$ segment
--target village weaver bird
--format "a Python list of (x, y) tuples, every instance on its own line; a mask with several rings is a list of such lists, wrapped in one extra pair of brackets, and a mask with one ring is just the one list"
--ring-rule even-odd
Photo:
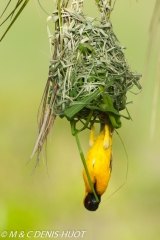
[(84, 205), (87, 210), (94, 211), (98, 209), (99, 203), (100, 203), (102, 194), (104, 193), (108, 185), (111, 173), (112, 155), (112, 130), (110, 126), (106, 124), (105, 125), (96, 139), (94, 138), (95, 134), (95, 130), (93, 125), (91, 128), (89, 143), (90, 148), (89, 148), (86, 159), (86, 163), (90, 176), (92, 182), (96, 193), (98, 197), (99, 201), (100, 202), (97, 202), (89, 184), (87, 176), (85, 170), (83, 170), (83, 177), (85, 185), (85, 192)]

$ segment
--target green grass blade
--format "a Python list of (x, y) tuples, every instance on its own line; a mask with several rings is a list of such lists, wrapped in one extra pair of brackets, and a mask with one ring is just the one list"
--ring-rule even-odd
[(12, 26), (13, 24), (19, 16), (26, 6), (30, 0), (25, 0), (25, 1), (15, 16), (8, 27), (3, 35), (0, 40), (1, 42), (2, 40), (5, 36), (9, 30)]
[(76, 113), (77, 113), (87, 105), (85, 104), (89, 104), (92, 100), (96, 98), (99, 93), (99, 90), (96, 91), (88, 96), (84, 98), (81, 101), (84, 103), (82, 104), (74, 105), (64, 111), (64, 113), (63, 113), (65, 117), (69, 120), (72, 120)]
[(133, 122), (133, 120), (126, 106), (125, 108), (128, 115), (128, 118), (132, 120)]
[(88, 126), (91, 120), (93, 112), (93, 110), (91, 110), (87, 118), (85, 123), (84, 123), (81, 121), (82, 122), (84, 126), (80, 129), (76, 129), (76, 124), (79, 120), (78, 121), (74, 120), (71, 120), (70, 122), (72, 131), (72, 135), (74, 136), (85, 129), (89, 127)]
[[(11, 20), (15, 12), (18, 8), (22, 1), (23, 3), (23, 0), (22, 0), (20, 1), (18, 1), (15, 7), (12, 11), (4, 20), (0, 25), (1, 27), (11, 16)], [(7, 4), (7, 6), (6, 7), (2, 13), (0, 17), (1, 18), (3, 16), (7, 9), (11, 1)]]
[(79, 151), (83, 165), (86, 172), (86, 173), (88, 180), (89, 183), (93, 193), (97, 202), (99, 202), (99, 200), (96, 193), (90, 177), (90, 176), (86, 163), (85, 159), (81, 146), (77, 133), (75, 136), (76, 141)]
[(0, 16), (0, 18), (1, 18), (7, 9), (9, 5), (11, 2), (11, 0), (9, 0), (9, 1), (6, 6), (4, 10)]

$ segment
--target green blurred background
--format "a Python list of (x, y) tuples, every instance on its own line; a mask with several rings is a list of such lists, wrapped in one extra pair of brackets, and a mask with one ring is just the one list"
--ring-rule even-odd
[[(35, 0), (30, 2), (26, 8), (0, 45), (0, 167), (0, 232), (13, 230), (24, 231), (48, 230), (53, 231), (82, 230), (87, 231), (82, 239), (137, 240), (158, 240), (160, 236), (160, 156), (159, 152), (160, 112), (157, 106), (156, 126), (153, 137), (150, 134), (152, 103), (154, 86), (156, 77), (157, 59), (159, 48), (155, 45), (149, 67), (147, 77), (143, 83), (143, 91), (139, 96), (132, 94), (128, 95), (128, 101), (134, 100), (134, 104), (127, 106), (134, 121), (123, 120), (123, 126), (119, 131), (129, 155), (129, 168), (127, 182), (120, 190), (108, 198), (125, 180), (127, 161), (122, 144), (115, 133), (113, 155), (114, 159), (112, 176), (108, 189), (102, 199), (102, 203), (96, 212), (89, 212), (83, 207), (84, 185), (82, 177), (82, 165), (75, 141), (71, 134), (69, 122), (58, 118), (48, 139), (47, 148), (48, 168), (42, 158), (33, 175), (31, 174), (35, 164), (36, 158), (32, 159), (28, 165), (26, 164), (31, 154), (37, 135), (37, 112), (47, 78), (50, 56), (46, 28), (46, 16)], [(149, 37), (148, 31), (154, 7), (155, 0), (129, 1), (116, 1), (115, 9), (111, 16), (115, 32), (122, 45), (127, 46), (126, 57), (131, 68), (144, 75), (148, 39)], [(94, 2), (85, 0), (85, 12), (93, 17), (98, 15)], [(88, 148), (89, 130), (79, 134), (85, 155)], [(50, 14), (54, 9), (54, 5), (52, 0), (41, 1), (45, 10)], [(0, 10), (4, 9), (7, 1), (1, 1)], [(0, 36), (4, 31), (7, 25), (0, 28)], [(138, 89), (133, 90), (137, 93)]]

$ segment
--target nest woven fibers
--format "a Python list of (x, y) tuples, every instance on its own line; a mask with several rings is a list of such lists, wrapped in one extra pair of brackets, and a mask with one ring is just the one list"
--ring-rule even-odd
[[(128, 116), (122, 116), (130, 120), (130, 115), (126, 107), (127, 101), (126, 93), (134, 86), (137, 86), (140, 91), (141, 87), (139, 80), (141, 75), (130, 70), (124, 55), (124, 47), (122, 47), (113, 31), (112, 25), (109, 19), (108, 14), (111, 7), (104, 1), (99, 1), (98, 5), (101, 15), (101, 20), (94, 19), (84, 15), (79, 6), (84, 1), (72, 1), (75, 3), (70, 8), (62, 7), (57, 4), (57, 10), (53, 12), (53, 16), (47, 20), (53, 19), (55, 26), (55, 31), (53, 35), (48, 30), (51, 47), (54, 51), (50, 63), (48, 79), (46, 85), (43, 96), (43, 102), (41, 111), (41, 115), (39, 123), (39, 134), (31, 158), (37, 150), (38, 153), (37, 158), (37, 163), (39, 158), (43, 145), (54, 123), (56, 116), (65, 117), (70, 121), (72, 133), (74, 135), (83, 130), (90, 127), (96, 122), (100, 123), (102, 127), (106, 123), (110, 125), (112, 129), (121, 127), (121, 116), (120, 111), (126, 108)], [(76, 129), (76, 123), (80, 121), (84, 126), (80, 129)]]
[[(122, 47), (113, 31), (111, 23), (102, 22), (86, 16), (82, 13), (78, 13), (70, 9), (63, 9), (62, 12), (63, 32), (62, 33), (63, 49), (59, 50), (57, 43), (60, 38), (60, 32), (58, 28), (56, 31), (52, 42), (56, 50), (56, 55), (55, 59), (51, 60), (51, 64), (49, 70), (49, 74), (51, 83), (48, 101), (49, 104), (53, 93), (54, 86), (57, 85), (57, 89), (52, 108), (54, 115), (64, 116), (69, 120), (75, 118), (82, 119), (86, 119), (91, 111), (94, 118), (99, 118), (101, 122), (106, 115), (103, 113), (120, 116), (119, 111), (125, 109), (126, 105), (126, 94), (135, 84), (140, 90), (141, 88), (139, 81), (141, 75), (131, 71), (128, 65), (123, 52), (124, 47)], [(58, 11), (54, 11), (54, 17), (55, 23), (58, 19)], [(112, 126), (119, 128), (122, 125)]]

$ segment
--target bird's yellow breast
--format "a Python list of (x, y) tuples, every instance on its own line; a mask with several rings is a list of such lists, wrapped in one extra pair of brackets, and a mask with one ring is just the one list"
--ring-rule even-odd
[[(111, 131), (108, 125), (105, 125), (105, 127), (103, 130), (95, 140), (93, 139), (94, 135), (93, 131), (95, 130), (91, 128), (90, 142), (92, 142), (92, 145), (88, 151), (86, 159), (86, 162), (91, 179), (97, 193), (97, 194), (102, 195), (105, 191), (107, 187), (110, 178), (111, 170), (112, 147), (112, 136)], [(86, 190), (86, 194), (92, 192), (86, 174), (85, 169), (83, 172), (83, 176), (85, 184)]]

